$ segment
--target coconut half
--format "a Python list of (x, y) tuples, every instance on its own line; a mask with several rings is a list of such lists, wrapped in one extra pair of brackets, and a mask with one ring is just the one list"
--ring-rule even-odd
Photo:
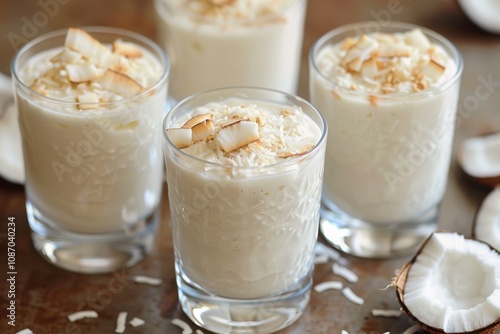
[(476, 239), (487, 243), (498, 250), (500, 250), (500, 188), (496, 188), (489, 194), (488, 194), (479, 207), (473, 226), (473, 237)]
[(458, 154), (458, 162), (465, 173), (474, 180), (482, 184), (493, 186), (500, 185), (500, 132), (491, 135), (466, 139), (460, 146)]
[(392, 283), (396, 286), (398, 300), (404, 312), (412, 318), (425, 330), (431, 333), (494, 333), (496, 328), (500, 327), (500, 256), (499, 252), (483, 242), (471, 239), (467, 239), (462, 235), (456, 233), (434, 232), (425, 242), (415, 257), (403, 267)]

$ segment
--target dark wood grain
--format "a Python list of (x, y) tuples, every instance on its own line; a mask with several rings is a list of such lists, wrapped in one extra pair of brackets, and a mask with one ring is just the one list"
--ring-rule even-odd
[[(153, 253), (145, 260), (132, 268), (106, 275), (80, 275), (61, 270), (45, 262), (32, 248), (24, 205), (25, 197), (22, 186), (14, 185), (0, 179), (0, 333), (14, 333), (26, 327), (37, 333), (113, 333), (118, 313), (122, 310), (147, 321), (145, 326), (134, 329), (129, 327), (125, 333), (181, 333), (179, 329), (170, 324), (170, 320), (178, 317), (188, 322), (178, 305), (174, 274), (172, 244), (168, 216), (168, 202), (165, 196), (162, 203), (163, 212), (161, 227)], [(387, 8), (394, 0), (362, 0), (352, 1), (330, 0), (309, 0), (299, 94), (307, 98), (307, 53), (314, 41), (333, 28), (346, 23), (379, 18), (381, 24), (389, 20), (420, 24), (443, 34), (459, 47), (465, 62), (460, 102), (475, 94), (481, 78), (491, 77), (495, 82), (500, 82), (500, 37), (482, 31), (469, 22), (454, 1), (412, 0), (399, 0), (402, 10), (392, 15)], [(398, 308), (394, 289), (386, 288), (394, 274), (410, 257), (387, 261), (366, 260), (345, 256), (346, 265), (360, 275), (360, 281), (349, 286), (367, 302), (361, 307), (348, 302), (339, 292), (313, 293), (309, 307), (297, 323), (280, 333), (284, 334), (323, 333), (339, 333), (343, 328), (350, 333), (401, 333), (412, 324), (405, 315), (397, 319), (375, 318), (370, 315), (373, 308)], [(461, 122), (456, 131), (453, 160), (446, 194), (442, 206), (440, 228), (470, 235), (474, 212), (488, 190), (463, 178), (456, 164), (456, 148), (464, 138), (487, 132), (500, 131), (500, 94), (495, 92), (487, 99), (479, 101), (478, 106), (460, 114)], [(154, 39), (155, 35), (154, 15), (151, 0), (61, 0), (56, 14), (37, 30), (36, 36), (46, 32), (70, 26), (103, 25), (120, 27), (136, 31)], [(30, 21), (42, 8), (37, 1), (0, 0), (0, 70), (7, 73), (16, 48), (8, 38), (10, 32), (21, 36), (26, 20)], [(17, 243), (16, 328), (7, 327), (6, 313), (7, 301), (6, 290), (7, 254), (5, 238), (7, 217), (15, 217), (17, 225)], [(94, 309), (99, 312), (99, 319), (85, 320), (71, 325), (66, 318), (68, 314), (83, 308)], [(164, 282), (161, 287), (133, 284), (127, 276), (141, 274), (162, 278)], [(330, 264), (316, 266), (314, 277), (315, 283), (334, 279)]]

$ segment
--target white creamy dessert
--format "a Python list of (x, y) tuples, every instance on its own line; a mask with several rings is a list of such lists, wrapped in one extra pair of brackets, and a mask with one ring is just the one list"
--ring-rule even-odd
[(275, 89), (295, 94), (297, 88), (306, 5), (307, 0), (157, 0), (158, 26), (159, 43), (166, 49), (172, 62), (171, 94), (174, 99), (179, 100), (198, 92), (216, 88), (234, 86), (251, 86)]
[(298, 107), (285, 106), (266, 102), (235, 98), (211, 103), (195, 109), (184, 118), (175, 120), (167, 131), (167, 136), (181, 150), (166, 144), (166, 160), (174, 244), (178, 262), (189, 279), (209, 292), (221, 297), (247, 299), (274, 295), (292, 288), (310, 274), (313, 264), (313, 249), (317, 235), (324, 155), (324, 140), (320, 144), (321, 132), (318, 125)]
[(26, 186), (28, 199), (44, 220), (57, 225), (52, 227), (78, 233), (93, 234), (121, 232), (130, 228), (153, 213), (157, 206), (161, 195), (163, 165), (162, 160), (161, 131), (158, 125), (161, 121), (166, 93), (164, 85), (156, 86), (165, 71), (159, 59), (144, 47), (126, 41), (116, 40), (113, 46), (102, 44), (85, 32), (78, 29), (69, 29), (64, 47), (55, 48), (33, 55), (23, 68), (19, 69), (19, 80), (32, 90), (18, 89), (16, 97), (22, 134), (27, 177)]
[(332, 202), (349, 216), (373, 223), (388, 224), (414, 220), (436, 206), (444, 195), (450, 161), (456, 109), (459, 91), (459, 68), (453, 57), (441, 46), (432, 42), (419, 28), (405, 32), (388, 34), (384, 33), (375, 33), (344, 39), (341, 43), (324, 45), (314, 56), (316, 69), (311, 69), (311, 100), (324, 115), (330, 128), (328, 140), (325, 166), (324, 201), (328, 205)]

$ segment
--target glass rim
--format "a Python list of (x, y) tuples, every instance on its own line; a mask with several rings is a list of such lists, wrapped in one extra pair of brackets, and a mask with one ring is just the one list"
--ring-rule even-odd
[[(160, 78), (150, 87), (139, 94), (116, 101), (102, 102), (97, 102), (85, 103), (92, 106), (95, 105), (97, 110), (101, 110), (110, 107), (134, 102), (142, 99), (158, 89), (165, 83), (169, 75), (171, 66), (167, 55), (157, 44), (147, 37), (135, 32), (124, 29), (104, 26), (84, 26), (78, 28), (83, 30), (90, 34), (95, 33), (114, 35), (117, 37), (133, 39), (140, 42), (144, 45), (152, 49), (157, 54), (152, 54), (163, 68)], [(33, 47), (51, 39), (63, 36), (67, 33), (68, 28), (64, 28), (44, 34), (30, 41), (19, 50), (14, 57), (11, 63), (11, 71), (14, 81), (20, 85), (25, 90), (33, 94), (38, 98), (45, 102), (49, 102), (55, 105), (72, 107), (79, 104), (80, 102), (66, 101), (43, 95), (31, 89), (27, 84), (22, 81), (16, 68), (18, 64), (19, 58)], [(54, 112), (62, 113), (66, 115), (85, 116), (103, 115), (100, 113), (85, 112), (80, 114), (69, 114), (65, 112), (54, 110)]]
[[(162, 132), (164, 137), (164, 141), (169, 145), (175, 154), (179, 155), (188, 160), (214, 168), (220, 168), (236, 170), (256, 170), (280, 168), (295, 164), (317, 154), (317, 153), (326, 142), (328, 127), (326, 120), (323, 115), (318, 109), (305, 99), (300, 96), (273, 89), (249, 86), (233, 86), (207, 90), (195, 94), (185, 98), (176, 104), (164, 117), (162, 124)], [(268, 165), (260, 166), (239, 166), (229, 165), (221, 163), (208, 161), (191, 155), (176, 147), (167, 134), (167, 123), (180, 109), (188, 104), (193, 100), (210, 94), (227, 92), (235, 90), (246, 93), (259, 92), (278, 94), (294, 102), (294, 105), (298, 106), (302, 111), (304, 106), (313, 111), (318, 117), (322, 124), (318, 124), (314, 119), (310, 118), (319, 128), (321, 134), (316, 144), (307, 152), (301, 155), (291, 157), (283, 161)], [(272, 100), (261, 100), (271, 103), (279, 103)], [(234, 97), (239, 98), (235, 95), (225, 96), (226, 99)], [(258, 101), (260, 99), (249, 96), (249, 100), (254, 99)]]
[[(436, 93), (447, 89), (460, 79), (463, 69), (463, 59), (457, 48), (444, 36), (430, 29), (417, 25), (409, 23), (396, 21), (392, 21), (386, 25), (382, 25), (376, 21), (362, 21), (341, 26), (329, 31), (320, 37), (312, 46), (309, 53), (309, 62), (310, 66), (314, 71), (319, 76), (338, 92), (349, 96), (364, 97), (373, 96), (380, 97), (384, 101), (397, 100), (403, 98), (422, 98), (434, 95)], [(320, 51), (326, 46), (334, 43), (328, 43), (332, 38), (346, 32), (357, 30), (361, 26), (366, 26), (370, 24), (376, 24), (378, 28), (376, 31), (371, 31), (366, 33), (383, 32), (388, 28), (400, 28), (402, 33), (414, 29), (419, 29), (427, 36), (439, 42), (440, 46), (444, 47), (448, 54), (456, 62), (456, 68), (454, 73), (448, 79), (436, 86), (417, 92), (410, 92), (389, 94), (373, 93), (358, 91), (354, 91), (348, 88), (340, 86), (333, 80), (327, 76), (318, 68), (317, 61), (317, 57)]]
[[(254, 25), (256, 25), (268, 22), (275, 22), (277, 18), (282, 14), (287, 13), (292, 10), (306, 4), (308, 0), (291, 0), (281, 11), (276, 14), (268, 15), (256, 19), (254, 18), (250, 19), (246, 18), (233, 18), (221, 21), (198, 13), (194, 13), (187, 11), (183, 9), (178, 9), (184, 13), (185, 13), (197, 23), (214, 25), (225, 24), (239, 24), (248, 25), (250, 21)], [(170, 5), (167, 0), (155, 0), (155, 10), (160, 14), (160, 9), (164, 9), (167, 10), (167, 13), (171, 13), (171, 9), (175, 6)]]

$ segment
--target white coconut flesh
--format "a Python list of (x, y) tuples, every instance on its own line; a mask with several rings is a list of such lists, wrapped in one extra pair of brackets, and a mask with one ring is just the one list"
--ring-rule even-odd
[(500, 250), (500, 188), (496, 188), (486, 197), (480, 206), (475, 222), (474, 233), (476, 239), (486, 242), (498, 250)]
[(409, 271), (404, 290), (404, 304), (414, 317), (426, 325), (437, 329), (441, 329), (446, 333), (461, 333), (481, 329), (495, 323), (500, 317), (500, 255), (484, 243), (474, 240), (466, 239), (461, 235), (454, 233), (434, 233), (422, 249)]
[(469, 138), (462, 143), (459, 154), (459, 161), (464, 171), (470, 176), (478, 178), (499, 177), (500, 175), (500, 132), (489, 136)]

